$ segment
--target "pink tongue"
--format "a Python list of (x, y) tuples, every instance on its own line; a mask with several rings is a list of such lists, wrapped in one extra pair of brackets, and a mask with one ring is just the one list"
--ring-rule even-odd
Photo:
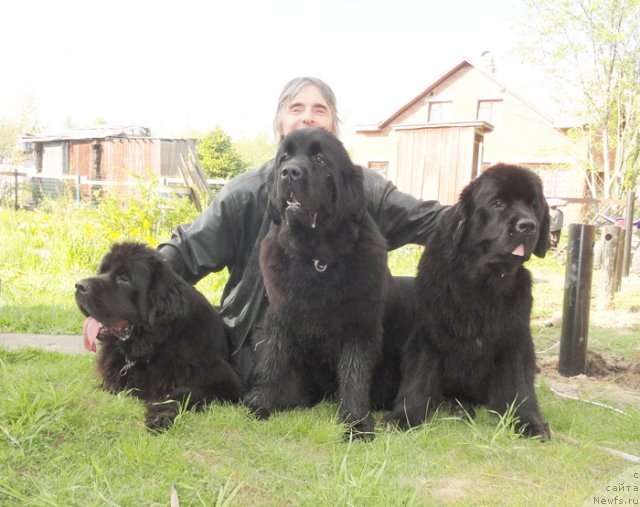
[(101, 326), (101, 325), (97, 320), (92, 317), (88, 317), (85, 321), (83, 327), (83, 339), (84, 347), (88, 350), (92, 352), (96, 352), (96, 338)]
[(512, 255), (519, 256), (524, 256), (525, 254), (524, 246), (525, 245), (521, 244), (517, 246), (512, 253)]

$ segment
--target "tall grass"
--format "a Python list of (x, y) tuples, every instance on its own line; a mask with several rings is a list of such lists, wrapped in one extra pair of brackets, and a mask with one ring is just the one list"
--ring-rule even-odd
[[(154, 192), (155, 182), (139, 182), (131, 196), (124, 201), (114, 193), (94, 205), (78, 205), (71, 200), (46, 201), (42, 207), (32, 210), (0, 209), (0, 332), (18, 332), (77, 333), (81, 329), (82, 317), (75, 307), (73, 296), (75, 281), (95, 272), (103, 255), (113, 242), (128, 240), (143, 242), (153, 246), (169, 238), (172, 230), (179, 224), (190, 222), (198, 212), (188, 200), (176, 198), (166, 200)], [(207, 282), (213, 291), (218, 291), (221, 283)]]

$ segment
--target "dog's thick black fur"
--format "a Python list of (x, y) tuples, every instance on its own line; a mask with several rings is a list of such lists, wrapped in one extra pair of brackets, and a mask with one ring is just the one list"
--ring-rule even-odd
[(229, 362), (229, 349), (221, 318), (205, 297), (176, 274), (161, 254), (141, 244), (133, 243), (115, 244), (103, 259), (97, 275), (77, 282), (75, 296), (78, 307), (87, 316), (96, 320), (99, 327), (97, 338), (101, 344), (98, 350), (96, 369), (105, 389), (112, 392), (129, 391), (146, 402), (146, 425), (153, 429), (164, 429), (172, 424), (179, 410), (178, 402), (192, 408), (200, 408), (206, 403), (214, 400), (239, 401), (242, 395), (241, 381)]
[(530, 316), (532, 301), (530, 272), (522, 266), (532, 253), (542, 258), (548, 249), (549, 214), (540, 179), (528, 169), (500, 164), (489, 169), (463, 189), (458, 203), (447, 210), (420, 260), (416, 288), (416, 323), (404, 352), (401, 386), (393, 412), (385, 419), (402, 427), (411, 427), (423, 423), (428, 415), (444, 403), (459, 403), (471, 411), (475, 405), (483, 405), (502, 415), (512, 406), (519, 421), (518, 426), (526, 435), (549, 438), (549, 429), (539, 413), (534, 387), (536, 364), (530, 328)]
[[(325, 397), (338, 397), (340, 421), (349, 425), (349, 430), (356, 438), (369, 438), (375, 428), (371, 409), (392, 405), (399, 382), (399, 366), (403, 326), (409, 322), (409, 303), (398, 294), (398, 289), (387, 269), (387, 245), (376, 224), (366, 210), (362, 169), (352, 163), (341, 142), (333, 135), (321, 129), (302, 129), (289, 134), (280, 144), (276, 159), (270, 208), (274, 224), (261, 244), (260, 265), (269, 300), (269, 306), (265, 319), (265, 340), (257, 345), (259, 356), (252, 388), (245, 401), (258, 417), (265, 418), (273, 411), (313, 405)], [(389, 317), (387, 339), (383, 344), (383, 316)]]

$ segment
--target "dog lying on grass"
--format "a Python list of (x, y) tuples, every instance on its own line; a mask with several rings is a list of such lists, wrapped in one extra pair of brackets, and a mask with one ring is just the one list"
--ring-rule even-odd
[(234, 402), (239, 400), (243, 391), (242, 383), (229, 361), (230, 352), (221, 319), (217, 312), (204, 296), (177, 275), (161, 254), (141, 244), (133, 243), (115, 244), (103, 259), (97, 275), (77, 282), (75, 296), (78, 307), (87, 318), (84, 328), (85, 343), (99, 342), (96, 370), (105, 389), (112, 392), (129, 391), (146, 403), (146, 426), (152, 429), (165, 429), (172, 424), (179, 410), (178, 402), (189, 408), (201, 409), (206, 403), (216, 400)]

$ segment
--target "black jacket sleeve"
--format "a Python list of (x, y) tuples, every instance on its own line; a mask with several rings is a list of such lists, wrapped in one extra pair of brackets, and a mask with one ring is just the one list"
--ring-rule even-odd
[(199, 215), (192, 223), (180, 226), (174, 231), (170, 240), (158, 246), (159, 251), (170, 261), (176, 272), (186, 280), (193, 284), (208, 274), (228, 267), (230, 274), (229, 281), (232, 287), (240, 280), (258, 235), (268, 198), (269, 175), (271, 171), (271, 163), (267, 163), (261, 168), (244, 173), (227, 183), (215, 197), (210, 206)]
[(234, 231), (230, 224), (231, 210), (235, 206), (233, 195), (219, 195), (192, 223), (180, 226), (173, 232), (170, 242), (164, 243), (159, 246), (160, 252), (168, 258), (174, 268), (184, 279), (193, 284), (209, 273), (218, 271), (233, 263), (234, 257)]
[(441, 212), (448, 207), (444, 206), (437, 201), (423, 201), (398, 190), (395, 185), (376, 172), (369, 169), (364, 169), (364, 177), (365, 191), (368, 201), (368, 211), (375, 220), (386, 239), (391, 250), (410, 243), (424, 245), (440, 218)]

